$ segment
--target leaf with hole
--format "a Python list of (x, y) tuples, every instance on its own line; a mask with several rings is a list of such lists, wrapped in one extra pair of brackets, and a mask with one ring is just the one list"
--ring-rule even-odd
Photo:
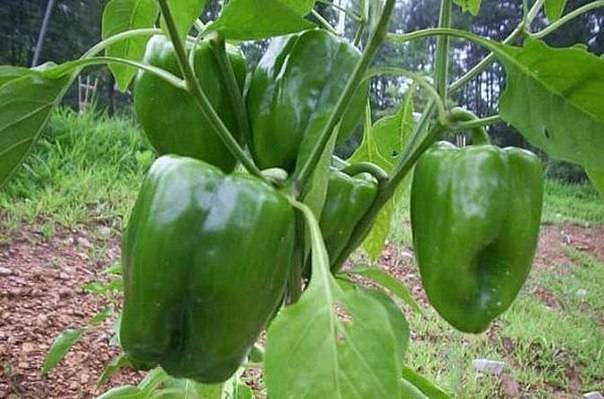
[[(129, 30), (153, 27), (158, 13), (158, 7), (155, 0), (111, 0), (104, 8), (102, 19), (102, 37), (104, 40), (115, 35)], [(149, 38), (137, 36), (122, 40), (107, 47), (106, 52), (107, 56), (122, 58), (135, 61), (141, 60), (144, 54), (145, 46)], [(108, 66), (116, 80), (118, 87), (122, 92), (126, 91), (131, 81), (137, 72), (135, 68), (121, 64), (112, 63)]]
[(524, 48), (495, 44), (488, 44), (495, 50), (495, 54), (505, 67), (507, 78), (506, 88), (499, 102), (501, 117), (517, 129), (533, 145), (543, 150), (553, 157), (581, 164), (588, 170), (604, 170), (604, 95), (604, 60), (591, 54), (581, 48), (552, 48), (538, 40), (528, 40)]

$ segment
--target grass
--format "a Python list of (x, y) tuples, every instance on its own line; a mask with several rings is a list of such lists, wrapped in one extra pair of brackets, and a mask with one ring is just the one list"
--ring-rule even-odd
[[(604, 265), (582, 252), (571, 250), (566, 254), (572, 259), (571, 274), (561, 275), (536, 267), (515, 304), (496, 322), (491, 333), (474, 336), (463, 335), (456, 332), (439, 318), (432, 309), (428, 309), (426, 319), (409, 313), (409, 321), (415, 337), (408, 354), (409, 364), (423, 373), (460, 398), (486, 398), (499, 397), (503, 395), (498, 377), (477, 375), (472, 366), (472, 359), (483, 358), (506, 362), (505, 371), (518, 385), (521, 394), (533, 398), (550, 398), (555, 393), (568, 393), (577, 394), (602, 389), (604, 385), (604, 295), (600, 285), (604, 278)], [(549, 291), (557, 300), (556, 306), (550, 306), (535, 293), (541, 290)]]
[[(437, 316), (431, 308), (426, 309), (427, 317), (408, 314), (413, 333), (413, 342), (408, 354), (409, 364), (460, 398), (485, 398), (502, 396), (498, 377), (477, 376), (470, 362), (477, 357), (505, 361), (507, 374), (517, 383), (524, 394), (531, 397), (550, 397), (557, 391), (578, 393), (601, 389), (604, 385), (604, 291), (600, 287), (604, 279), (604, 266), (584, 253), (572, 250), (567, 253), (573, 264), (563, 276), (544, 268), (536, 268), (516, 303), (495, 325), (495, 333), (470, 336), (457, 333)], [(9, 235), (23, 224), (32, 224), (48, 238), (58, 226), (74, 227), (101, 223), (120, 230), (147, 168), (154, 158), (135, 123), (127, 118), (111, 118), (94, 111), (78, 114), (68, 110), (59, 110), (53, 116), (40, 142), (16, 175), (0, 192), (0, 233)], [(564, 223), (593, 224), (604, 223), (604, 203), (590, 185), (570, 185), (548, 180), (545, 186), (544, 221), (548, 223)], [(408, 223), (395, 223), (391, 240), (409, 246), (411, 239)], [(550, 292), (557, 299), (556, 306), (550, 307), (535, 292)], [(398, 208), (396, 220), (408, 221), (408, 204), (404, 203)]]
[(66, 108), (54, 113), (41, 139), (24, 164), (0, 192), (0, 230), (7, 234), (16, 229), (23, 223), (34, 224), (46, 236), (52, 235), (56, 225), (72, 227), (82, 224), (99, 223), (120, 227), (121, 221), (134, 200), (145, 171), (152, 162), (153, 156), (134, 122), (127, 118), (110, 118), (103, 114), (93, 111), (78, 114)]

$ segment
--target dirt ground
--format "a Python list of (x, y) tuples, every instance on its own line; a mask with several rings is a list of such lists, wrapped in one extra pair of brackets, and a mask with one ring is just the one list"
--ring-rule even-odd
[[(110, 341), (112, 336), (112, 323), (108, 321), (85, 336), (48, 377), (41, 377), (40, 371), (46, 352), (56, 335), (66, 328), (82, 327), (90, 317), (108, 305), (98, 296), (83, 291), (83, 284), (107, 278), (101, 271), (119, 260), (119, 240), (116, 234), (101, 225), (87, 230), (75, 231), (60, 230), (49, 240), (28, 226), (8, 240), (0, 243), (0, 398), (92, 398), (111, 387), (127, 383), (135, 383), (141, 378), (139, 374), (129, 370), (123, 370), (112, 377), (110, 381), (98, 390), (95, 385), (105, 366), (119, 351)], [(563, 250), (569, 246), (591, 253), (604, 262), (604, 226), (583, 227), (572, 225), (551, 225), (543, 227), (536, 262), (537, 267), (554, 268), (562, 272), (571, 265)], [(410, 249), (390, 246), (384, 251), (382, 260), (389, 272), (406, 283), (420, 301), (425, 301), (417, 271), (412, 265), (413, 254)], [(99, 242), (105, 250), (98, 252)], [(105, 238), (99, 238), (99, 230), (104, 234)]]

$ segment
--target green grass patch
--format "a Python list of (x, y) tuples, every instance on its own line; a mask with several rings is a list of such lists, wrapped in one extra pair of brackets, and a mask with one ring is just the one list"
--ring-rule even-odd
[(565, 183), (555, 180), (547, 179), (545, 185), (543, 216), (543, 222), (555, 223), (600, 224), (604, 223), (604, 199), (597, 192), (589, 182), (582, 184), (575, 184)]
[(41, 232), (51, 234), (56, 224), (70, 227), (80, 224), (92, 223), (119, 224), (134, 200), (145, 171), (153, 161), (153, 155), (134, 121), (126, 117), (112, 118), (92, 110), (80, 114), (68, 109), (60, 109), (52, 115), (49, 124), (35, 148), (15, 175), (0, 192), (0, 225), (5, 233), (18, 228), (21, 223), (36, 223)]

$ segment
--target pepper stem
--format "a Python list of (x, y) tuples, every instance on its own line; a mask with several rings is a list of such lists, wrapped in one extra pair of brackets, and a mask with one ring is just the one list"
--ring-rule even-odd
[[(461, 122), (474, 121), (479, 119), (475, 114), (468, 110), (458, 107), (454, 107), (450, 112), (448, 120), (454, 123), (457, 122)], [(486, 145), (491, 144), (490, 138), (487, 133), (483, 126), (477, 126), (469, 129), (471, 135), (472, 141), (472, 145)]]

